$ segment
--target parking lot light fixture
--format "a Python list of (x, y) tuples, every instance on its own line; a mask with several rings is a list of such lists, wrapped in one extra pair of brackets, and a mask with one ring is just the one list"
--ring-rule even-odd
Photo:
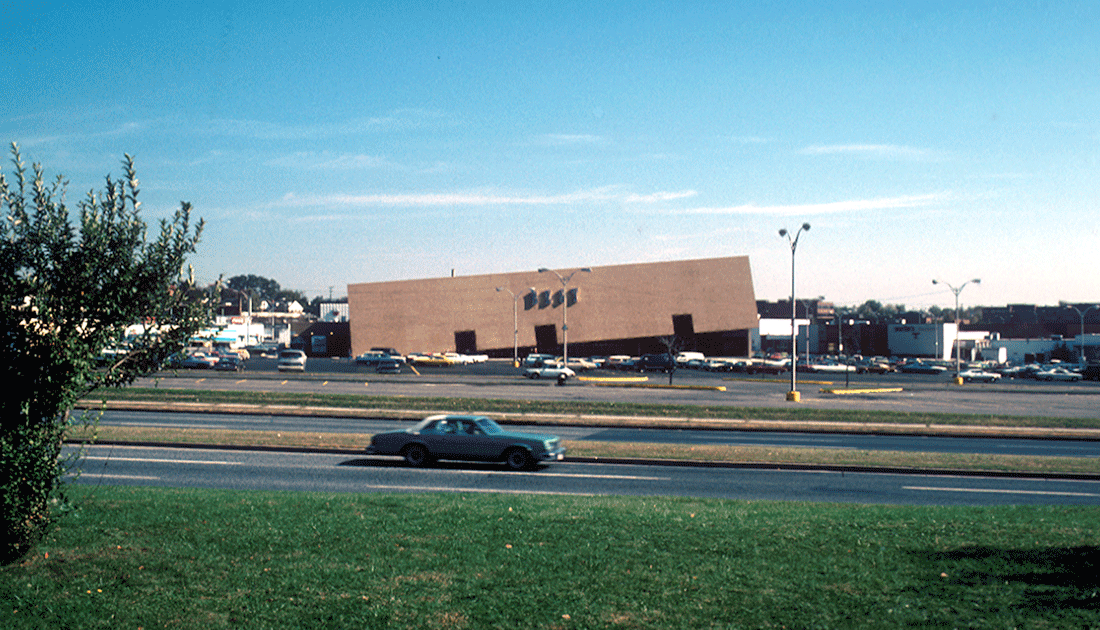
[(955, 320), (956, 328), (954, 344), (955, 360), (955, 373), (956, 383), (961, 383), (961, 377), (959, 377), (960, 369), (959, 330), (960, 315), (959, 296), (965, 286), (971, 283), (980, 284), (981, 280), (977, 278), (967, 281), (956, 287), (950, 284), (935, 279), (931, 280), (934, 285), (943, 284), (947, 286), (952, 292), (955, 298)]
[(568, 295), (567, 286), (572, 277), (578, 272), (582, 272), (591, 273), (591, 269), (586, 267), (572, 271), (566, 277), (555, 271), (546, 267), (538, 269), (538, 273), (550, 272), (557, 276), (563, 287), (562, 295), (563, 315), (563, 324), (562, 328), (563, 336), (563, 366), (568, 367), (568, 320), (567, 316), (568, 308)]
[(513, 363), (514, 367), (518, 367), (518, 298), (522, 297), (523, 293), (518, 295), (506, 287), (501, 286), (496, 288), (496, 292), (506, 291), (513, 297), (513, 317), (514, 321), (513, 334)]
[(1080, 318), (1080, 355), (1078, 360), (1079, 364), (1087, 363), (1085, 356), (1085, 317), (1088, 312), (1095, 309), (1100, 310), (1100, 305), (1094, 305), (1082, 310), (1072, 305), (1067, 305), (1067, 307), (1077, 312)]
[(791, 373), (790, 390), (787, 395), (787, 401), (794, 402), (800, 402), (800, 395), (796, 388), (797, 354), (796, 302), (795, 293), (795, 254), (799, 238), (801, 233), (810, 229), (810, 225), (807, 221), (793, 235), (784, 228), (779, 230), (779, 235), (788, 239), (791, 250), (791, 364)]

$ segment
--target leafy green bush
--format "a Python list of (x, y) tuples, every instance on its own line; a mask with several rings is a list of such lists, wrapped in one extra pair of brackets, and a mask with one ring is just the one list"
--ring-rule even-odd
[[(161, 220), (158, 237), (149, 241), (139, 211), (137, 175), (130, 155), (123, 160), (125, 177), (117, 182), (108, 177), (103, 192), (92, 192), (78, 205), (76, 226), (65, 202), (66, 182), (60, 177), (48, 185), (41, 166), (35, 164), (29, 175), (13, 142), (14, 181), (10, 184), (0, 172), (0, 203), (6, 215), (0, 218), (0, 335), (0, 374), (8, 391), (0, 402), (0, 520), (7, 534), (0, 550), (0, 561), (7, 563), (27, 553), (51, 521), (51, 505), (60, 499), (61, 480), (67, 465), (59, 459), (62, 435), (75, 401), (98, 387), (123, 385), (161, 366), (169, 355), (179, 350), (209, 320), (206, 296), (182, 275), (187, 255), (194, 252), (204, 224), (191, 225), (189, 204), (183, 203), (170, 220)], [(111, 359), (97, 368), (97, 357), (112, 349)]]

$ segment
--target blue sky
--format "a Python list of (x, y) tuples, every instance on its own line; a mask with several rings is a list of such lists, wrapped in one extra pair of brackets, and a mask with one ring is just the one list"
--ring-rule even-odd
[(758, 299), (782, 299), (790, 295), (791, 249), (777, 230), (811, 223), (797, 249), (797, 295), (855, 305), (869, 299), (918, 307), (954, 305), (952, 293), (930, 281), (983, 280), (961, 294), (964, 304), (1100, 302), (1100, 2), (868, 2), (824, 3), (646, 2), (131, 3), (0, 0), (6, 97), (0, 105), (0, 139), (19, 142), (25, 158), (68, 177), (71, 201), (119, 172), (122, 153), (135, 155), (148, 219), (167, 215), (186, 199), (208, 223), (195, 266), (200, 279), (256, 273), (308, 294), (343, 296), (349, 283), (698, 258), (749, 255)]

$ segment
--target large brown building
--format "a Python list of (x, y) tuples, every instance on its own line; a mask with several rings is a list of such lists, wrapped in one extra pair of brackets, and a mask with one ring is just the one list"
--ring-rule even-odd
[(568, 317), (569, 356), (666, 351), (662, 338), (675, 337), (680, 348), (718, 356), (747, 355), (751, 344), (751, 331), (759, 325), (748, 257), (721, 258), (594, 267), (590, 272), (572, 269), (554, 270), (563, 277), (570, 278), (566, 286), (554, 272), (524, 272), (348, 285), (352, 349), (355, 355), (377, 346), (393, 347), (402, 352), (474, 352), (509, 358), (513, 351), (513, 331), (518, 329), (519, 356), (532, 352), (561, 353), (563, 317)]

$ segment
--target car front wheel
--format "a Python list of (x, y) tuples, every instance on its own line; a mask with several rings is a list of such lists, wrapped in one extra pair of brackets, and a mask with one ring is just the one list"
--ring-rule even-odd
[(414, 444), (405, 448), (403, 452), (403, 456), (407, 464), (414, 467), (421, 467), (426, 465), (430, 460), (430, 456), (427, 450), (424, 446), (418, 444)]
[(514, 470), (523, 470), (531, 467), (533, 463), (533, 459), (527, 450), (517, 447), (509, 450), (505, 456), (505, 462), (509, 469)]

